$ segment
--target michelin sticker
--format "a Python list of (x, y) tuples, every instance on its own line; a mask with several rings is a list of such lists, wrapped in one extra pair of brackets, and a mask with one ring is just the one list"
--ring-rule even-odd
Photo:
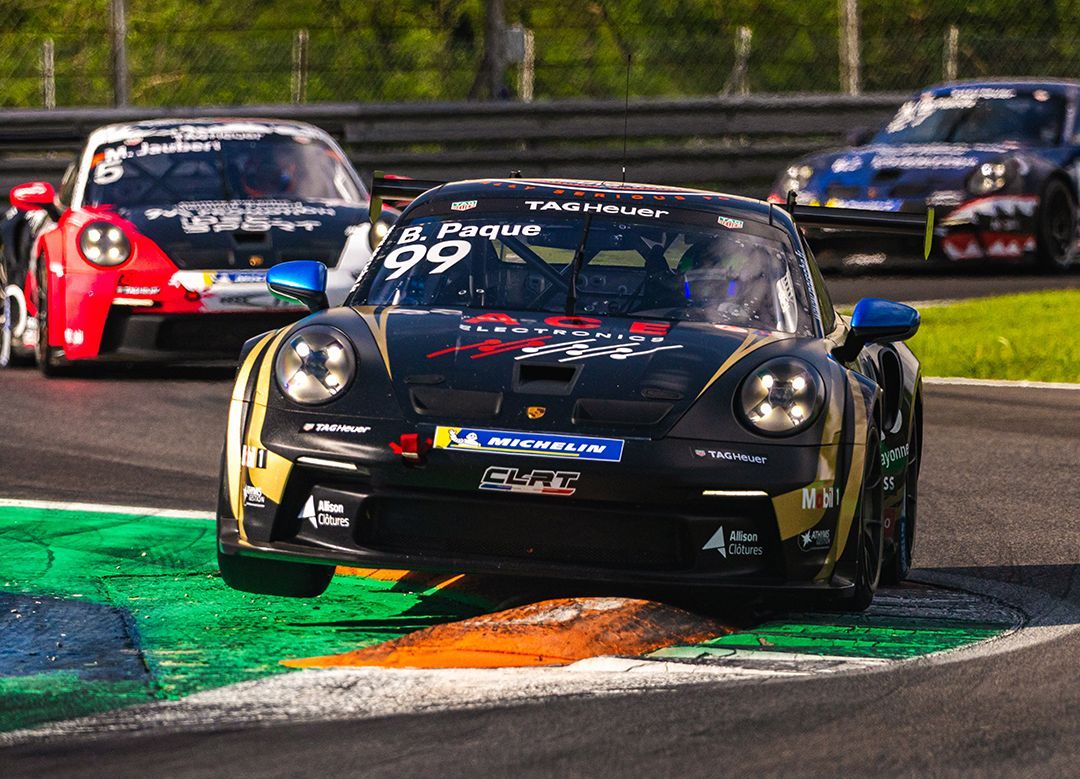
[(621, 461), (624, 441), (616, 439), (537, 433), (523, 433), (472, 428), (437, 426), (433, 448), (482, 453), (547, 457), (614, 462)]

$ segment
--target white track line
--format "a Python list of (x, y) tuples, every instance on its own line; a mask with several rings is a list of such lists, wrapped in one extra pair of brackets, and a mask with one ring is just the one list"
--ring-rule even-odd
[(923, 384), (946, 385), (1035, 389), (1080, 390), (1080, 383), (1054, 382), (1014, 380), (977, 379), (958, 377), (923, 377)]
[(74, 502), (14, 499), (0, 498), (0, 508), (9, 507), (45, 510), (73, 511), (118, 514), (126, 514), (147, 517), (177, 518), (206, 520), (215, 518), (214, 513), (198, 511), (166, 509), (145, 507)]

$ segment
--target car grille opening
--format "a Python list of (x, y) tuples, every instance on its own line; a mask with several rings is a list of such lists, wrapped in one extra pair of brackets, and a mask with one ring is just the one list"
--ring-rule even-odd
[(508, 505), (499, 501), (447, 501), (430, 498), (384, 498), (372, 498), (365, 502), (365, 515), (358, 528), (358, 544), (385, 552), (437, 557), (475, 557), (506, 558), (607, 568), (668, 570), (689, 567), (689, 558), (681, 524), (675, 520), (643, 514), (633, 515), (574, 507), (536, 504), (526, 511), (521, 501)]

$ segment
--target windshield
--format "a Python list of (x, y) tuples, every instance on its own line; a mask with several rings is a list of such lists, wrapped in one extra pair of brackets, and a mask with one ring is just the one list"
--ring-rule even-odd
[(1060, 139), (1066, 106), (1064, 97), (1041, 89), (1021, 91), (1011, 88), (959, 88), (948, 92), (926, 93), (904, 104), (889, 124), (874, 140), (879, 143), (989, 143), (1012, 142), (1027, 144), (1048, 145), (1056, 143)]
[[(803, 277), (786, 235), (775, 227), (712, 214), (680, 211), (677, 218), (620, 219), (602, 215), (557, 215), (496, 211), (467, 217), (452, 215), (425, 216), (399, 223), (385, 241), (349, 304), (449, 307), (586, 314), (593, 316), (633, 316), (725, 324), (809, 335), (812, 329)], [(477, 201), (462, 201), (472, 209)]]
[(187, 136), (171, 130), (159, 135), (143, 136), (101, 145), (94, 151), (84, 202), (88, 206), (110, 205), (121, 207), (171, 204), (199, 200), (321, 199), (360, 202), (363, 196), (346, 161), (338, 151), (317, 138), (307, 134), (283, 135), (262, 132), (213, 134), (213, 128), (197, 128), (211, 131), (201, 136)]

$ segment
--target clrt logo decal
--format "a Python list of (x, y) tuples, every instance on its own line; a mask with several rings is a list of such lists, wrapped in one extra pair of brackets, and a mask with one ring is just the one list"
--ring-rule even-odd
[(567, 496), (574, 494), (576, 488), (570, 486), (582, 476), (579, 472), (537, 470), (523, 473), (516, 468), (494, 466), (487, 469), (479, 486), (482, 489), (537, 494)]

